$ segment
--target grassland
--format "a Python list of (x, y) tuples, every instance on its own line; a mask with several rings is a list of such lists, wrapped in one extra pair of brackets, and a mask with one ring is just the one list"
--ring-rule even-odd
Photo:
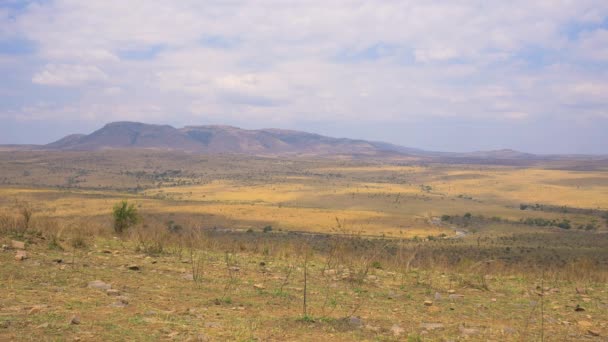
[[(603, 339), (608, 333), (608, 168), (599, 161), (582, 168), (575, 162), (542, 162), (519, 165), (449, 164), (414, 159), (390, 163), (365, 160), (281, 159), (227, 155), (205, 156), (152, 151), (55, 152), (0, 152), (0, 238), (7, 246), (1, 254), (0, 280), (7, 289), (0, 298), (0, 340), (120, 340), (320, 340), (547, 340)], [(121, 236), (112, 231), (111, 206), (123, 199), (136, 203), (143, 222)], [(25, 241), (28, 258), (17, 262), (11, 240)], [(96, 279), (111, 284), (119, 293), (109, 293), (86, 286)], [(79, 315), (81, 324), (69, 324), (73, 315)], [(307, 293), (307, 310), (303, 312), (303, 293)], [(127, 268), (135, 263), (139, 271)], [(32, 216), (25, 220), (24, 210)]]

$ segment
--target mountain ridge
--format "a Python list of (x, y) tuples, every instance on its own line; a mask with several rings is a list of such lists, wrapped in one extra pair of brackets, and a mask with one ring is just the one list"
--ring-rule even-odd
[[(23, 145), (24, 150), (39, 149), (55, 151), (90, 151), (114, 149), (141, 149), (174, 150), (193, 153), (212, 154), (228, 153), (258, 155), (287, 155), (320, 156), (342, 155), (380, 157), (412, 157), (443, 158), (463, 160), (544, 160), (560, 158), (606, 158), (606, 156), (566, 155), (540, 155), (505, 149), (486, 151), (477, 151), (465, 153), (429, 151), (421, 149), (402, 146), (386, 142), (346, 138), (336, 138), (308, 132), (278, 128), (246, 129), (228, 125), (190, 125), (180, 128), (171, 126), (128, 121), (109, 122), (101, 128), (89, 134), (71, 134), (45, 145)], [(9, 149), (19, 149), (16, 145)]]

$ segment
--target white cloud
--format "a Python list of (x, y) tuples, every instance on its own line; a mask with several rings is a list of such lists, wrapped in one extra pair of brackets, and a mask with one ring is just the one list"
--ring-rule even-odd
[(48, 64), (44, 69), (33, 76), (32, 82), (43, 85), (66, 86), (76, 86), (95, 81), (103, 81), (108, 79), (108, 77), (105, 73), (95, 66), (79, 65), (55, 64)]
[[(127, 119), (136, 119), (142, 109), (149, 109), (154, 115), (181, 116), (181, 121), (200, 120), (200, 114), (261, 120), (318, 120), (401, 121), (421, 116), (523, 119), (547, 114), (564, 116), (571, 115), (571, 103), (590, 103), (590, 92), (573, 92), (572, 84), (604, 84), (606, 71), (591, 70), (578, 58), (606, 61), (608, 44), (605, 30), (590, 28), (574, 43), (564, 34), (570, 24), (592, 27), (608, 16), (608, 2), (588, 0), (558, 2), (546, 1), (475, 2), (355, 0), (288, 2), (270, 0), (244, 1), (155, 0), (105, 1), (56, 0), (48, 2), (33, 3), (10, 24), (1, 18), (0, 28), (14, 32), (36, 44), (37, 56), (44, 68), (30, 77), (35, 84), (82, 87), (82, 98), (77, 102), (56, 102), (57, 107), (76, 108), (90, 113), (119, 112)], [(561, 50), (563, 65), (531, 67), (521, 53), (531, 47), (541, 53)], [(125, 58), (124, 51), (143, 51), (138, 59)], [(593, 113), (602, 112), (601, 103), (594, 100)]]

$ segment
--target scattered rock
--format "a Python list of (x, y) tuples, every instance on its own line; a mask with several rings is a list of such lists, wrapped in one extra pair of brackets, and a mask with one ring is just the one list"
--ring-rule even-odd
[(263, 284), (257, 283), (259, 284), (255, 284), (252, 286), (256, 289), (261, 290), (265, 289), (265, 286)]
[(140, 266), (136, 265), (132, 264), (134, 265), (131, 265), (127, 266), (128, 269), (134, 271), (138, 271), (140, 270)]
[(233, 266), (229, 268), (230, 270), (231, 271), (236, 272), (240, 271), (240, 268), (236, 266)]
[(337, 274), (337, 271), (334, 269), (328, 269), (323, 271), (324, 275), (328, 276), (332, 276)]
[(398, 337), (399, 336), (406, 331), (403, 328), (396, 324), (394, 324), (390, 329), (394, 336)]
[(389, 291), (387, 295), (388, 299), (395, 299), (397, 296), (397, 294), (393, 291)]
[(591, 322), (587, 321), (578, 321), (577, 324), (582, 328), (588, 328), (592, 326), (593, 324)]
[(70, 320), (70, 324), (75, 325), (76, 325), (80, 324), (81, 321), (79, 316), (78, 315), (74, 315)]
[(20, 261), (22, 261), (28, 258), (27, 253), (23, 250), (18, 250), (15, 256), (15, 260)]
[(15, 249), (21, 249), (21, 250), (25, 249), (25, 243), (20, 241), (12, 240), (11, 243), (12, 248)]
[(363, 320), (362, 322), (361, 318), (354, 316), (352, 316), (348, 318), (348, 321), (349, 325), (357, 327), (359, 327), (363, 325)]
[(88, 283), (88, 287), (91, 288), (103, 290), (107, 290), (111, 289), (112, 286), (100, 280), (96, 280)]
[(127, 306), (129, 303), (127, 298), (123, 296), (120, 296), (116, 298), (119, 300), (109, 305), (112, 307), (122, 308)]
[(600, 332), (596, 330), (589, 329), (588, 331), (587, 329), (587, 333), (590, 335), (595, 336), (597, 337), (600, 336)]
[(587, 293), (586, 289), (582, 288), (580, 288), (576, 287), (576, 293), (579, 294), (587, 294)]
[(193, 281), (194, 279), (194, 278), (193, 274), (186, 274), (182, 276), (184, 278), (182, 279)]
[(577, 305), (575, 309), (576, 312), (582, 312), (586, 310), (578, 304)]
[(433, 302), (429, 300), (425, 300), (427, 301), (424, 301), (424, 305), (427, 306), (432, 306), (433, 304)]
[(451, 300), (454, 301), (458, 300), (462, 300), (464, 297), (463, 295), (457, 294), (451, 294), (447, 297)]
[(457, 292), (455, 290), (451, 289), (446, 292), (449, 294), (454, 294)]
[(459, 329), (462, 335), (474, 335), (479, 333), (479, 330), (474, 328), (467, 328), (463, 326), (460, 326)]
[(107, 295), (110, 296), (120, 296), (121, 292), (119, 290), (113, 289), (107, 289), (106, 292)]
[(440, 323), (422, 323), (421, 322), (420, 327), (426, 330), (429, 330), (442, 329), (445, 327), (444, 324)]

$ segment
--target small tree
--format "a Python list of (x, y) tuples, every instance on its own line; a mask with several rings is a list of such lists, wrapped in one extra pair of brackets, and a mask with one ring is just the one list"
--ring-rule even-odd
[(133, 203), (129, 204), (125, 199), (115, 205), (113, 209), (114, 229), (116, 233), (121, 233), (139, 222), (140, 218), (135, 207)]

